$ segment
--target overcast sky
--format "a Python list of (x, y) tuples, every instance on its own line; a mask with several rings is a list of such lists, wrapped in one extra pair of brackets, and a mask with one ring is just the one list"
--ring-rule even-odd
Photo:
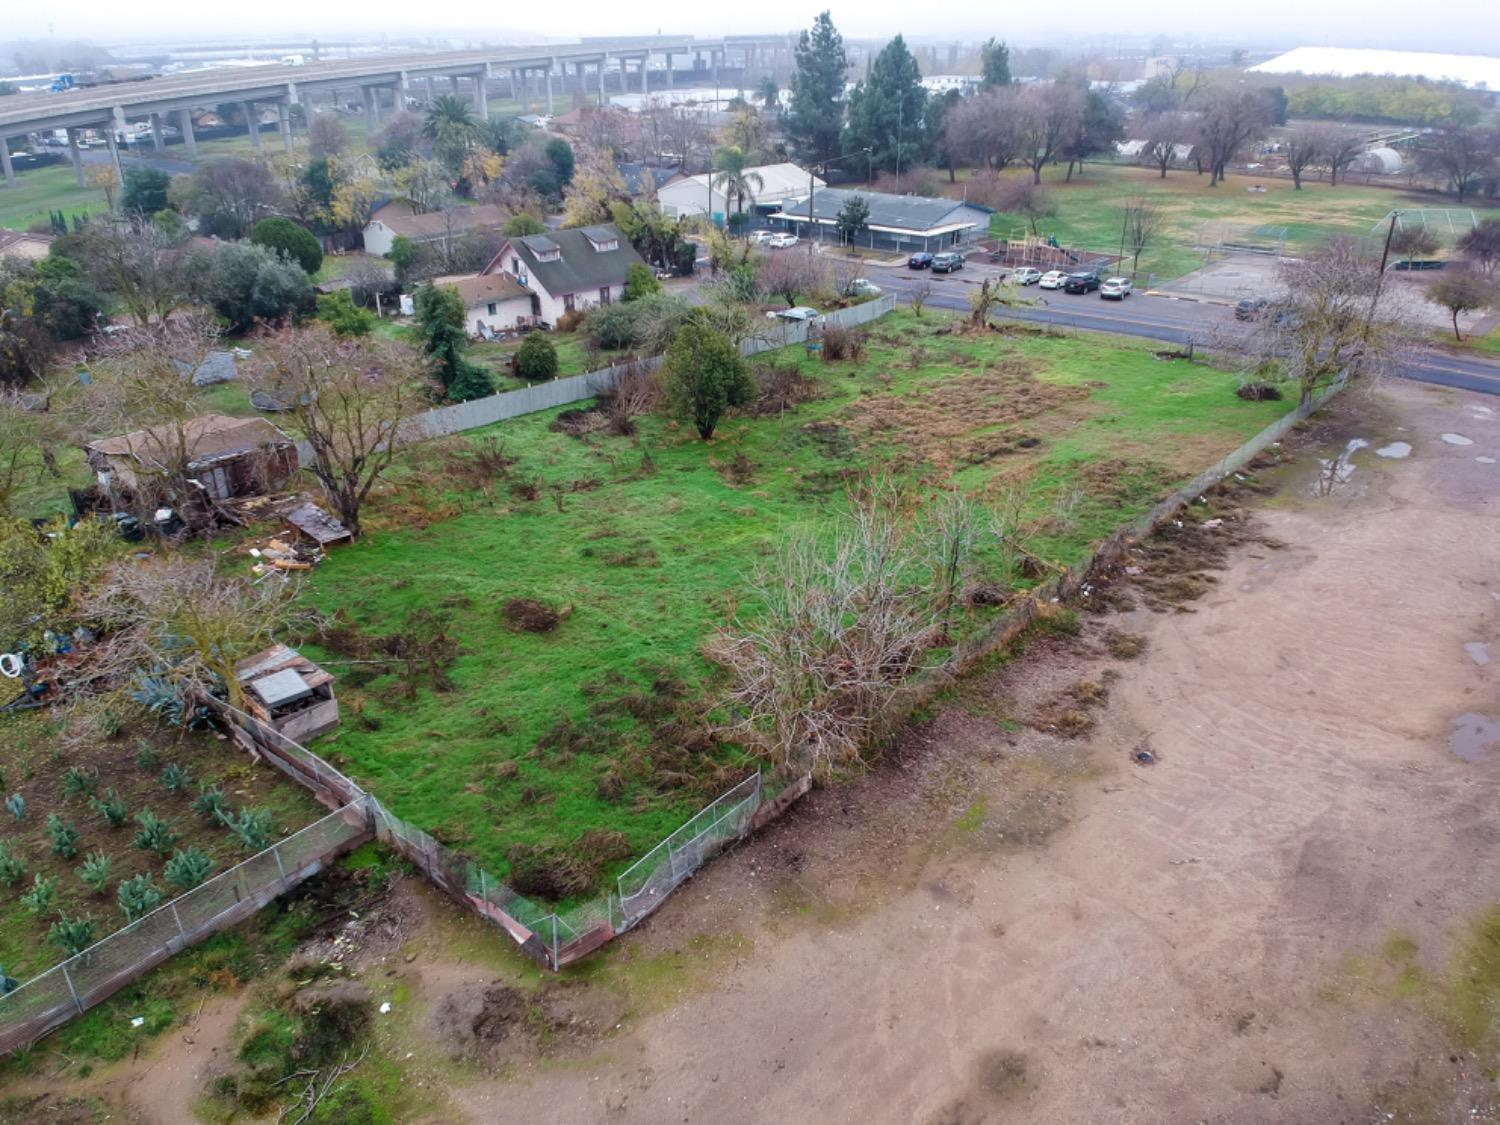
[[(124, 41), (234, 37), (323, 38), (457, 34), (496, 43), (539, 39), (572, 40), (582, 35), (673, 33), (710, 35), (781, 32), (808, 25), (824, 4), (736, 6), (689, 0), (657, 0), (647, 5), (614, 0), (576, 0), (556, 5), (495, 6), (490, 16), (474, 19), (481, 6), (417, 4), (404, 0), (262, 0), (240, 5), (205, 4), (200, 0), (149, 0), (139, 5), (100, 0), (6, 0), (0, 38), (45, 37)], [(1417, 18), (1411, 8), (1399, 13), (1371, 0), (1255, 0), (1251, 3), (1162, 0), (1127, 3), (1080, 0), (1071, 4), (1023, 3), (998, 11), (992, 0), (948, 0), (934, 9), (902, 0), (862, 0), (858, 5), (833, 6), (834, 22), (846, 36), (954, 37), (972, 41), (992, 35), (1024, 43), (1076, 38), (1096, 43), (1115, 35), (1207, 35), (1267, 47), (1310, 45), (1392, 47), (1500, 54), (1500, 21), (1495, 0), (1449, 0), (1434, 10), (1442, 14)]]

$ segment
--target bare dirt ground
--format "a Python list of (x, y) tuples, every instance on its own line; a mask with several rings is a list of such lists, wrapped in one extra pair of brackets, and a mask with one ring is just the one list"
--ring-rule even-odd
[[(1138, 607), (1085, 616), (1079, 636), (1049, 636), (959, 685), (867, 775), (815, 793), (779, 825), (708, 868), (639, 930), (523, 1003), (508, 988), (536, 986), (495, 948), (409, 883), (395, 895), (400, 934), (372, 947), (365, 975), (400, 983), (393, 1046), (410, 1051), (412, 1084), (435, 1091), (426, 1122), (912, 1122), (930, 1124), (1496, 1122), (1493, 1045), (1460, 1044), (1441, 999), (1477, 917), (1500, 901), (1498, 741), (1449, 749), (1459, 716), (1500, 717), (1500, 399), (1402, 384), (1371, 395), (1346, 396), (1291, 444), (1300, 454), (1269, 474), (1277, 491), (1223, 502), (1226, 525), (1205, 531), (1187, 513), (1183, 539), (1226, 546), (1221, 567), (1182, 581), (1183, 551), (1141, 551), (1142, 573), (1108, 600)], [(185, 1049), (172, 1034), (149, 1056), (94, 1082), (133, 1122), (191, 1121), (191, 1100), (174, 1089), (213, 1069), (212, 1029), (233, 1023), (234, 1001), (219, 1001)]]

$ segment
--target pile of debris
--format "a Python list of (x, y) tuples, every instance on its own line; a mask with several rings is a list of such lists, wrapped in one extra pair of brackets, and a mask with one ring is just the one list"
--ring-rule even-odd
[(322, 551), (315, 547), (305, 547), (290, 541), (291, 537), (273, 536), (258, 545), (249, 546), (247, 552), (256, 562), (251, 569), (256, 575), (263, 575), (274, 572), (307, 571), (322, 563)]

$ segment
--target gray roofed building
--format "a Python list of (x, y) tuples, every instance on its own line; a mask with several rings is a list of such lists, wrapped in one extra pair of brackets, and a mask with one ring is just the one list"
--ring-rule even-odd
[(851, 197), (860, 196), (870, 208), (866, 228), (855, 237), (857, 245), (880, 248), (937, 250), (970, 243), (987, 232), (991, 208), (958, 200), (826, 187), (811, 193), (784, 199), (769, 218), (807, 237), (809, 217), (818, 236), (838, 238), (837, 217)]
[(526, 236), (507, 240), (481, 273), (487, 275), (506, 273), (537, 296), (537, 312), (544, 323), (552, 324), (566, 311), (588, 308), (620, 300), (630, 267), (645, 262), (613, 224), (602, 224), (589, 227), (553, 231), (546, 235)]

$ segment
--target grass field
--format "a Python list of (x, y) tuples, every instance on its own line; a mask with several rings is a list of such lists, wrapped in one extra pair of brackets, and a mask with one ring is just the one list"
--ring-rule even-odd
[[(1362, 236), (1394, 208), (1452, 206), (1450, 201), (1374, 187), (1309, 183), (1297, 192), (1289, 180), (1231, 175), (1218, 187), (1208, 188), (1208, 178), (1189, 171), (1172, 171), (1164, 181), (1151, 168), (1089, 163), (1073, 183), (1063, 183), (1063, 169), (1049, 168), (1043, 175), (1055, 201), (1056, 215), (1038, 222), (1040, 235), (1054, 234), (1064, 246), (1118, 254), (1121, 240), (1121, 204), (1137, 195), (1154, 201), (1164, 211), (1165, 223), (1153, 246), (1141, 254), (1140, 271), (1163, 280), (1178, 277), (1202, 264), (1202, 254), (1195, 251), (1205, 224), (1285, 227), (1289, 249), (1312, 247), (1332, 235)], [(1007, 238), (1027, 225), (1021, 216), (997, 214), (991, 218), (991, 233)], [(1500, 209), (1475, 208), (1478, 214), (1500, 216)], [(1265, 186), (1265, 193), (1247, 191), (1251, 185)]]
[[(1146, 347), (1107, 340), (953, 334), (940, 318), (899, 313), (876, 324), (864, 360), (826, 365), (789, 350), (771, 359), (800, 366), (823, 396), (782, 415), (732, 417), (708, 445), (661, 418), (643, 419), (637, 438), (573, 437), (550, 428), (557, 412), (526, 417), (469, 436), (474, 441), (496, 440), (515, 462), (506, 478), (463, 487), (456, 478), (473, 475), (468, 443), (421, 446), (402, 459), (402, 480), (380, 498), (360, 544), (334, 553), (312, 577), (305, 600), (374, 634), (441, 630), (460, 646), (447, 688), (339, 667), (344, 727), (317, 746), (404, 816), (503, 874), (514, 843), (573, 849), (592, 828), (623, 834), (619, 855), (641, 853), (747, 765), (739, 750), (692, 737), (692, 715), (711, 676), (699, 646), (742, 602), (745, 575), (794, 526), (815, 526), (841, 507), (847, 474), (878, 459), (980, 493), (1014, 479), (1030, 481), (1036, 515), (1077, 490), (1069, 518), (1051, 522), (1034, 549), (1066, 563), (1180, 480), (1234, 447), (1282, 411), (1284, 403), (1246, 403), (1233, 396), (1234, 378), (1208, 367), (1156, 360)], [(554, 632), (511, 632), (501, 622), (500, 606), (510, 598), (540, 598), (565, 615)]]
[(105, 195), (102, 190), (78, 187), (71, 163), (17, 173), (17, 184), (13, 188), (0, 181), (0, 227), (24, 231), (33, 223), (46, 220), (49, 211), (62, 210), (68, 218), (106, 209)]

